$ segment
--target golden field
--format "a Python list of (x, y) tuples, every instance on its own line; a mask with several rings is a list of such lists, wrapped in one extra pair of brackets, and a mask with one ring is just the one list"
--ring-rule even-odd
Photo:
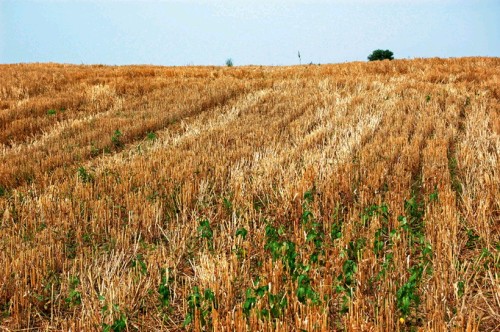
[(284, 67), (168, 67), (134, 66), (119, 67), (46, 64), (0, 65), (0, 331), (154, 331), (158, 330), (229, 331), (491, 331), (500, 329), (500, 58), (463, 58), (459, 59), (425, 59)]

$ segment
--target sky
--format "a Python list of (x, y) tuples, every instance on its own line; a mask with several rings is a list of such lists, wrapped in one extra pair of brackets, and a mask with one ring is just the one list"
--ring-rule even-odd
[(500, 57), (500, 0), (243, 0), (101, 0), (0, 0), (0, 63), (50, 62), (84, 64), (124, 65), (129, 64), (182, 65), (224, 65), (229, 57), (235, 65), (292, 65), (302, 63), (336, 63), (365, 60), (374, 49), (388, 49), (394, 52), (395, 58), (486, 56)]

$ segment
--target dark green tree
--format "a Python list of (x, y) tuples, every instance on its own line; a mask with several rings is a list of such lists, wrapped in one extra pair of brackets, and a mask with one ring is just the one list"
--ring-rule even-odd
[(370, 61), (385, 60), (385, 59), (392, 60), (394, 59), (393, 55), (394, 55), (392, 51), (388, 50), (384, 50), (378, 49), (374, 51), (368, 56), (368, 60)]

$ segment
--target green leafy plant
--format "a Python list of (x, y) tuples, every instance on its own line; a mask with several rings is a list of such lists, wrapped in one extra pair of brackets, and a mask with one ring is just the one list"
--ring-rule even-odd
[(349, 242), (347, 248), (343, 254), (348, 256), (342, 267), (342, 273), (338, 275), (337, 279), (338, 283), (336, 287), (336, 293), (343, 293), (343, 301), (341, 309), (341, 313), (346, 313), (349, 308), (349, 300), (352, 296), (355, 285), (355, 275), (357, 271), (357, 262), (361, 257), (362, 251), (366, 243), (366, 239), (360, 238)]
[(374, 216), (375, 214), (380, 216), (381, 227), (375, 232), (375, 237), (373, 245), (373, 249), (374, 253), (378, 256), (382, 254), (386, 247), (389, 242), (389, 228), (388, 230), (389, 211), (388, 207), (385, 203), (380, 206), (375, 206), (371, 210)]
[(438, 190), (437, 185), (434, 190), (429, 196), (429, 202), (438, 202), (439, 200)]
[(248, 231), (244, 228), (240, 228), (236, 231), (235, 235), (238, 236), (240, 236), (245, 240), (248, 233)]
[(314, 291), (311, 284), (311, 280), (307, 274), (303, 273), (298, 276), (297, 281), (297, 290), (296, 292), (299, 302), (304, 303), (309, 299), (315, 305), (319, 304), (319, 297), (318, 293)]
[(398, 216), (398, 220), (400, 224), (398, 232), (402, 232), (408, 239), (412, 254), (415, 257), (414, 262), (409, 271), (409, 278), (402, 286), (398, 288), (396, 295), (398, 309), (401, 314), (401, 318), (404, 322), (409, 315), (413, 312), (418, 312), (418, 307), (420, 302), (420, 298), (418, 292), (419, 288), (424, 276), (424, 272), (432, 274), (432, 261), (433, 253), (431, 244), (426, 240), (425, 235), (424, 215), (425, 211), (423, 202), (419, 200), (414, 193), (409, 200), (405, 200), (405, 204), (406, 216)]
[(214, 250), (213, 243), (213, 232), (210, 223), (207, 219), (205, 219), (199, 222), (198, 231), (201, 239), (202, 239), (206, 240), (208, 247), (210, 250)]
[(85, 167), (81, 166), (80, 166), (77, 171), (78, 173), (78, 177), (81, 181), (85, 183), (92, 182), (94, 181), (94, 175), (85, 169)]
[(265, 233), (266, 241), (264, 249), (270, 251), (273, 261), (281, 259), (283, 264), (291, 276), (295, 273), (297, 267), (296, 264), (296, 258), (298, 255), (295, 243), (289, 240), (281, 239), (281, 235), (283, 234), (283, 228), (277, 229), (272, 226), (273, 225), (268, 224), (265, 228)]
[(90, 147), (90, 155), (93, 157), (95, 157), (99, 155), (100, 151), (100, 149), (98, 147), (97, 148), (93, 142)]
[(155, 141), (157, 138), (157, 134), (154, 132), (148, 132), (146, 135), (146, 139), (150, 141)]
[[(113, 307), (113, 312), (117, 312), (119, 315), (119, 317), (114, 319), (113, 323), (111, 325), (104, 323), (102, 324), (103, 328), (103, 332), (121, 332), (126, 330), (127, 328), (127, 316), (123, 313), (119, 309), (118, 305), (114, 304)], [(105, 304), (102, 309), (102, 313), (104, 313), (108, 312), (108, 308)]]
[(75, 232), (73, 229), (69, 229), (66, 233), (65, 236), (64, 247), (67, 259), (72, 259), (76, 258), (78, 248), (78, 244)]
[(233, 205), (230, 199), (225, 197), (223, 199), (223, 204), (225, 209), (228, 214), (232, 213), (233, 209)]
[(3, 319), (9, 317), (11, 314), (10, 307), (11, 309), (12, 300), (10, 300), (0, 304), (0, 324), (1, 324)]
[(246, 250), (243, 247), (239, 246), (235, 246), (237, 247), (233, 249), (232, 252), (237, 256), (238, 260), (241, 260), (245, 258), (247, 254)]
[(161, 269), (161, 282), (158, 288), (158, 293), (159, 293), (161, 305), (164, 307), (168, 307), (170, 305), (171, 297), (171, 285), (173, 281), (173, 280), (170, 276), (170, 270), (165, 269)]
[(342, 236), (342, 224), (338, 223), (334, 223), (333, 225), (332, 223), (331, 231), (330, 235), (332, 240), (336, 240), (341, 238)]
[(122, 141), (121, 142), (122, 133), (117, 128), (113, 134), (111, 138), (112, 145), (116, 148), (120, 148), (124, 145)]
[(259, 298), (262, 298), (269, 289), (268, 285), (264, 285), (256, 288), (255, 289), (251, 288), (247, 288), (245, 295), (245, 300), (242, 305), (243, 313), (248, 317), (250, 314), (251, 309), (255, 306)]
[(114, 332), (121, 332), (126, 330), (127, 326), (127, 317), (123, 314), (121, 314), (120, 317), (114, 320), (113, 324), (109, 325), (107, 324), (103, 324), (103, 332), (109, 332), (113, 331)]
[(360, 219), (361, 219), (361, 223), (364, 227), (368, 226), (371, 219), (376, 216), (380, 216), (384, 221), (387, 221), (389, 217), (389, 212), (388, 207), (386, 204), (378, 205), (374, 204), (365, 208), (361, 214)]
[(57, 114), (57, 111), (54, 109), (50, 109), (47, 111), (47, 115), (52, 116)]
[(265, 310), (264, 308), (262, 313), (264, 316), (268, 313), (269, 314), (271, 318), (276, 319), (282, 318), (284, 314), (287, 304), (288, 303), (286, 298), (285, 293), (282, 292), (277, 294), (268, 293), (269, 311)]
[(242, 306), (244, 314), (248, 317), (252, 308), (254, 307), (257, 302), (257, 298), (253, 293), (253, 292), (252, 288), (248, 288), (246, 291), (246, 296), (245, 301), (244, 301)]
[(480, 236), (473, 230), (475, 229), (467, 229), (466, 234), (467, 234), (467, 238), (466, 247), (470, 249), (476, 247), (477, 244), (480, 239)]
[(397, 296), (397, 306), (402, 315), (406, 318), (411, 313), (411, 309), (418, 307), (420, 302), (420, 298), (418, 295), (418, 289), (422, 276), (424, 268), (420, 265), (417, 265), (411, 268), (409, 280), (401, 287), (397, 291), (396, 298)]
[(73, 306), (80, 305), (81, 303), (82, 298), (81, 294), (77, 289), (77, 288), (80, 284), (80, 280), (78, 277), (74, 276), (70, 276), (69, 285), (69, 292), (67, 297), (65, 301), (68, 305)]
[(201, 328), (209, 328), (211, 325), (211, 319), (210, 314), (213, 309), (217, 309), (217, 305), (215, 295), (211, 289), (205, 289), (203, 293), (200, 292), (199, 287), (195, 286), (192, 293), (188, 297), (188, 312), (185, 318), (183, 325), (185, 327), (191, 324), (195, 318), (196, 313), (199, 313), (199, 323)]
[(387, 236), (387, 229), (386, 227), (382, 227), (377, 230), (375, 234), (375, 238), (373, 246), (374, 253), (378, 256), (383, 250), (385, 245), (384, 237)]
[(342, 227), (344, 220), (343, 215), (345, 208), (343, 205), (339, 204), (335, 207), (335, 211), (333, 215), (333, 223), (331, 227), (330, 236), (332, 240), (333, 241), (334, 241), (341, 238), (342, 236)]
[(376, 277), (377, 280), (380, 280), (385, 277), (386, 274), (389, 269), (393, 267), (393, 254), (388, 254), (384, 256), (384, 260), (383, 262), (380, 270)]
[(347, 255), (348, 259), (357, 262), (360, 258), (363, 250), (366, 244), (366, 239), (364, 238), (359, 238), (357, 239), (349, 242), (347, 250)]
[(266, 242), (264, 246), (264, 249), (269, 251), (271, 254), (272, 258), (274, 261), (280, 258), (281, 256), (281, 252), (282, 242), (280, 238), (280, 234), (279, 234), (277, 229), (270, 224), (267, 224), (265, 228), (265, 236)]
[(225, 63), (227, 67), (233, 67), (233, 60), (230, 58), (228, 58)]
[(325, 237), (322, 226), (321, 224), (314, 222), (307, 227), (306, 232), (306, 242), (311, 242), (315, 245), (312, 254), (311, 252), (310, 258), (311, 262), (316, 263), (320, 262), (320, 255), (324, 254), (323, 244)]
[(423, 234), (424, 229), (423, 218), (425, 212), (424, 209), (423, 203), (417, 199), (417, 198), (414, 194), (409, 200), (405, 200), (404, 205), (407, 215), (406, 219), (407, 223), (406, 222), (407, 229), (410, 233), (410, 235), (414, 236), (418, 235)]
[(297, 269), (297, 258), (298, 254), (297, 252), (295, 243), (293, 241), (287, 240), (282, 243), (282, 261), (291, 276), (294, 277)]
[(139, 253), (131, 260), (131, 267), (139, 269), (140, 273), (144, 275), (148, 274), (147, 273), (147, 266), (144, 260), (144, 259), (143, 255)]
[(320, 223), (318, 223), (314, 217), (314, 215), (310, 209), (310, 204), (313, 202), (315, 189), (314, 188), (304, 193), (304, 201), (302, 205), (303, 211), (301, 217), (301, 222), (306, 234), (306, 243), (314, 243), (314, 248), (310, 256), (311, 263), (318, 263), (320, 255), (324, 254), (323, 245), (325, 238), (323, 227)]
[(314, 194), (316, 190), (314, 187), (313, 188), (305, 192), (303, 196), (304, 202), (304, 204), (309, 204), (313, 202), (314, 200)]
[(482, 267), (486, 270), (491, 269), (494, 264), (497, 268), (500, 267), (500, 256), (498, 255), (494, 255), (488, 248), (484, 247), (481, 251), (478, 257), (475, 261), (476, 268), (480, 268), (479, 266), (480, 262)]
[(464, 281), (459, 281), (457, 284), (457, 294), (460, 299), (464, 294), (465, 292), (465, 285)]
[[(236, 246), (234, 250), (233, 248), (233, 251), (237, 256), (239, 260), (240, 260), (246, 257), (246, 251), (244, 247), (237, 245)], [(245, 240), (248, 233), (248, 231), (244, 228), (240, 228), (236, 231), (235, 236), (237, 237), (239, 236), (240, 237), (244, 240)]]

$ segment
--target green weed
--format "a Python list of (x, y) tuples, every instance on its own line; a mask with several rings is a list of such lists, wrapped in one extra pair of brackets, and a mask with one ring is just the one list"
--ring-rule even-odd
[(86, 183), (93, 182), (94, 180), (94, 175), (85, 169), (85, 167), (81, 166), (78, 169), (78, 177), (82, 182)]
[(417, 265), (411, 268), (409, 280), (401, 287), (397, 291), (396, 298), (397, 296), (397, 306), (404, 318), (410, 315), (412, 308), (417, 308), (420, 302), (420, 298), (418, 295), (418, 290), (420, 282), (424, 269), (422, 265)]
[(170, 276), (170, 270), (165, 269), (161, 269), (161, 282), (158, 288), (158, 291), (160, 298), (161, 305), (164, 307), (168, 307), (170, 304), (172, 292), (171, 294), (171, 284), (173, 283), (173, 279)]
[(244, 301), (242, 306), (244, 314), (248, 317), (250, 314), (251, 309), (255, 306), (259, 298), (262, 298), (269, 289), (268, 285), (264, 285), (256, 288), (255, 289), (251, 288), (247, 288), (245, 295), (245, 301)]
[(316, 305), (320, 302), (318, 293), (314, 291), (311, 285), (311, 280), (307, 274), (303, 273), (298, 276), (297, 281), (297, 289), (296, 294), (299, 302), (304, 303), (309, 299), (312, 303)]
[(439, 200), (438, 190), (436, 186), (434, 190), (429, 196), (429, 202), (438, 202)]
[(64, 247), (67, 259), (72, 259), (76, 258), (78, 246), (78, 244), (75, 232), (73, 229), (69, 229), (66, 233), (65, 238)]
[(282, 318), (284, 314), (285, 309), (287, 305), (287, 300), (285, 294), (286, 293), (280, 293), (276, 294), (268, 293), (269, 311), (265, 309), (262, 310), (262, 313), (265, 317), (267, 313), (271, 318), (276, 319)]
[(400, 224), (398, 232), (404, 232), (404, 235), (407, 236), (412, 253), (415, 258), (415, 263), (410, 269), (409, 278), (402, 286), (398, 288), (396, 295), (397, 303), (397, 307), (403, 319), (405, 319), (413, 312), (418, 312), (418, 307), (420, 303), (420, 298), (418, 292), (421, 283), (424, 276), (424, 271), (431, 275), (432, 271), (432, 261), (433, 253), (431, 244), (426, 239), (424, 233), (424, 216), (425, 210), (422, 202), (418, 201), (414, 194), (409, 200), (405, 201), (406, 216), (398, 216), (398, 220)]
[(146, 275), (147, 273), (147, 266), (144, 260), (144, 259), (143, 255), (139, 253), (131, 260), (131, 267), (136, 268), (139, 270), (142, 275)]
[(127, 327), (127, 319), (126, 315), (122, 314), (121, 313), (120, 317), (114, 320), (113, 324), (109, 325), (107, 324), (103, 324), (103, 332), (109, 332), (113, 331), (114, 332), (118, 332), (125, 331)]
[(146, 139), (150, 141), (155, 141), (157, 138), (157, 134), (154, 132), (148, 132), (146, 135)]
[(112, 145), (116, 148), (122, 148), (124, 145), (122, 141), (121, 142), (122, 133), (117, 128), (113, 134), (111, 138)]
[(65, 301), (68, 305), (73, 306), (80, 305), (81, 303), (82, 298), (81, 294), (77, 289), (77, 288), (80, 284), (80, 280), (78, 277), (74, 276), (70, 276), (69, 294), (65, 300)]
[(244, 228), (240, 228), (236, 231), (235, 236), (240, 236), (245, 240), (248, 233), (248, 231)]
[(466, 247), (469, 249), (475, 248), (477, 244), (480, 239), (480, 236), (472, 229), (467, 229), (466, 234), (467, 234), (467, 238)]
[[(105, 314), (109, 312), (119, 314), (119, 317), (114, 319), (113, 323), (111, 325), (104, 323), (102, 324), (103, 330), (103, 332), (121, 332), (126, 330), (127, 328), (127, 317), (124, 312), (123, 314), (121, 311), (118, 305), (114, 304), (113, 304), (111, 309), (106, 305), (103, 306), (100, 313)], [(104, 301), (104, 297), (100, 296), (99, 297), (99, 301)]]
[(464, 281), (459, 281), (457, 284), (457, 294), (459, 298), (461, 298), (465, 292), (465, 285)]
[(208, 248), (212, 251), (214, 250), (213, 241), (213, 232), (210, 223), (207, 219), (203, 220), (199, 222), (198, 230), (200, 238), (205, 240), (207, 243)]
[(344, 216), (345, 208), (342, 204), (337, 204), (335, 208), (335, 211), (333, 215), (333, 223), (331, 227), (330, 236), (332, 240), (333, 241), (334, 241), (341, 238), (342, 236), (342, 227), (344, 220)]
[(273, 261), (280, 259), (282, 260), (283, 264), (287, 269), (290, 275), (294, 274), (296, 270), (296, 258), (298, 254), (296, 250), (296, 246), (294, 242), (287, 240), (280, 239), (283, 234), (283, 228), (277, 229), (269, 224), (265, 228), (265, 233), (266, 241), (264, 249), (270, 251)]
[(205, 289), (203, 293), (200, 293), (199, 287), (195, 286), (192, 293), (188, 297), (188, 312), (185, 318), (183, 325), (185, 327), (191, 324), (195, 317), (197, 311), (200, 319), (199, 323), (201, 328), (211, 328), (211, 319), (210, 314), (213, 309), (217, 309), (217, 305), (215, 295), (211, 289)]
[[(240, 260), (246, 257), (246, 250), (242, 247), (238, 245), (237, 244), (234, 250), (233, 248), (233, 251), (237, 256), (239, 260)], [(235, 235), (236, 237), (240, 236), (243, 240), (245, 240), (248, 233), (248, 231), (244, 228), (240, 228), (236, 231)]]
[(357, 271), (357, 263), (361, 257), (363, 249), (366, 243), (366, 239), (361, 238), (349, 242), (347, 249), (344, 251), (344, 255), (347, 255), (347, 260), (343, 263), (342, 268), (342, 273), (337, 276), (337, 280), (338, 284), (336, 287), (336, 293), (343, 293), (342, 301), (343, 300), (341, 311), (343, 313), (347, 313), (349, 306), (349, 300), (352, 296), (355, 285), (355, 275)]
[(233, 205), (231, 201), (231, 198), (228, 198), (224, 197), (223, 200), (223, 204), (224, 208), (226, 211), (226, 213), (231, 214), (233, 211)]

